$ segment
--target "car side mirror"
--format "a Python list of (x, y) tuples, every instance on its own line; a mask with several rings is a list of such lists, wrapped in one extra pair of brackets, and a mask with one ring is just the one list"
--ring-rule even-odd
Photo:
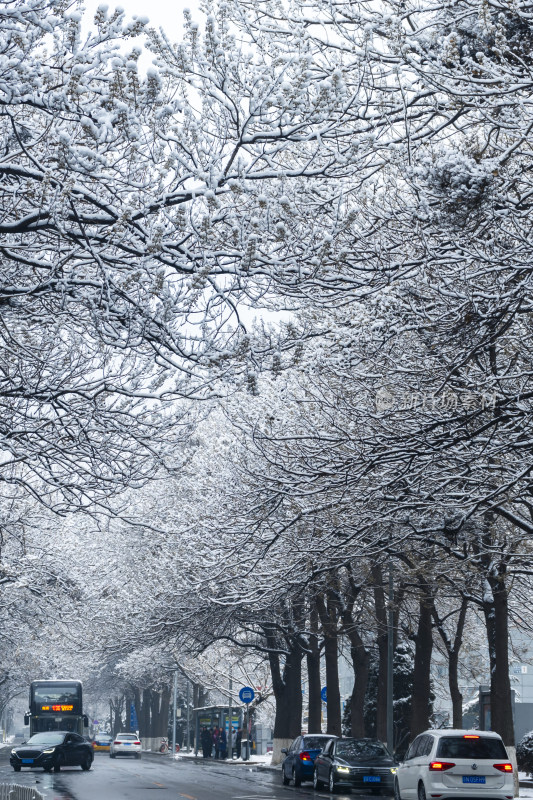
[(281, 748), (281, 753), (287, 754), (288, 752), (287, 748)]

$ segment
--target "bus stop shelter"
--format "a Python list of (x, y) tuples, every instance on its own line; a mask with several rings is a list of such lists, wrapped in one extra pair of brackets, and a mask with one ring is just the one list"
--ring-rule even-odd
[[(228, 706), (207, 706), (209, 707), (193, 708), (193, 721), (195, 733), (194, 749), (197, 756), (200, 746), (200, 734), (201, 730), (204, 726), (211, 730), (217, 727), (225, 729), (227, 738), (229, 743), (229, 734), (230, 710)], [(235, 735), (238, 728), (242, 727), (242, 708), (231, 708), (232, 746), (235, 747)]]

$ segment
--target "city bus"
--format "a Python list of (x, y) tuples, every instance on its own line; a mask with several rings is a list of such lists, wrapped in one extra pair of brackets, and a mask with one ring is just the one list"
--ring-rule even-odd
[(88, 717), (83, 713), (82, 694), (82, 685), (80, 681), (72, 680), (37, 680), (30, 683), (29, 704), (29, 711), (24, 718), (24, 724), (30, 726), (30, 736), (36, 733), (57, 730), (75, 732), (83, 736), (88, 726)]

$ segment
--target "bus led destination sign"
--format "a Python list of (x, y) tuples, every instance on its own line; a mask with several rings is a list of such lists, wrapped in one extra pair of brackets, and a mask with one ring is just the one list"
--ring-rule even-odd
[(74, 708), (73, 704), (65, 705), (57, 705), (41, 705), (41, 712), (47, 711), (56, 712), (72, 712)]

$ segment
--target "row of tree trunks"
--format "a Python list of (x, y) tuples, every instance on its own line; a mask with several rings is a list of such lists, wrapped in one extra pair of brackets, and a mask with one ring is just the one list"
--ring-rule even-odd
[(280, 750), (288, 747), (294, 738), (300, 735), (302, 722), (302, 662), (304, 651), (298, 638), (290, 636), (281, 638), (277, 628), (265, 625), (264, 632), (269, 651), (268, 655), (272, 679), (272, 685), (276, 703), (276, 708), (273, 737), (273, 747), (272, 764), (277, 764), (281, 762), (283, 755)]
[(133, 701), (135, 706), (139, 727), (139, 735), (148, 749), (158, 749), (162, 737), (167, 737), (171, 691), (170, 687), (165, 685), (161, 690), (147, 689), (141, 691), (135, 688)]
[[(306, 653), (308, 680), (309, 731), (320, 730), (322, 706), (320, 695), (320, 639), (317, 626), (320, 621), (328, 693), (327, 714), (327, 732), (338, 735), (342, 733), (338, 671), (339, 636), (344, 635), (350, 640), (350, 652), (354, 674), (354, 687), (350, 702), (352, 736), (365, 736), (364, 707), (369, 675), (369, 653), (353, 615), (354, 604), (359, 590), (354, 585), (341, 605), (336, 592), (328, 589), (316, 597), (309, 616), (310, 633)], [(459, 687), (458, 667), (468, 606), (470, 598), (464, 595), (456, 612), (455, 629), (450, 639), (436, 610), (432, 588), (428, 581), (420, 580), (419, 601), (415, 632), (412, 636), (415, 648), (411, 721), (411, 739), (431, 725), (431, 669), (434, 627), (440, 635), (447, 651), (449, 688), (452, 701), (454, 727), (462, 727), (462, 697)], [(508, 598), (505, 580), (505, 571), (502, 566), (497, 575), (487, 579), (488, 591), (483, 591), (483, 604), (490, 652), (492, 728), (501, 734), (507, 746), (514, 746), (510, 682), (508, 672)], [(376, 736), (386, 740), (386, 721), (388, 654), (387, 603), (384, 577), (380, 564), (372, 567), (374, 611), (377, 624), (375, 642), (378, 658), (378, 671), (376, 709)], [(395, 618), (397, 622), (405, 587), (401, 586), (396, 599)], [(394, 637), (396, 646), (397, 628), (395, 624)]]
[(320, 670), (321, 655), (320, 654), (320, 645), (318, 633), (318, 614), (314, 605), (310, 611), (310, 632), (306, 657), (308, 681), (308, 730), (310, 733), (317, 732), (321, 732), (322, 716), (321, 681)]
[(338, 664), (339, 638), (339, 612), (335, 597), (331, 591), (327, 591), (325, 595), (320, 593), (316, 598), (316, 607), (321, 621), (324, 641), (324, 656), (326, 675), (327, 699), (327, 733), (338, 736), (342, 736), (341, 700), (340, 693)]

